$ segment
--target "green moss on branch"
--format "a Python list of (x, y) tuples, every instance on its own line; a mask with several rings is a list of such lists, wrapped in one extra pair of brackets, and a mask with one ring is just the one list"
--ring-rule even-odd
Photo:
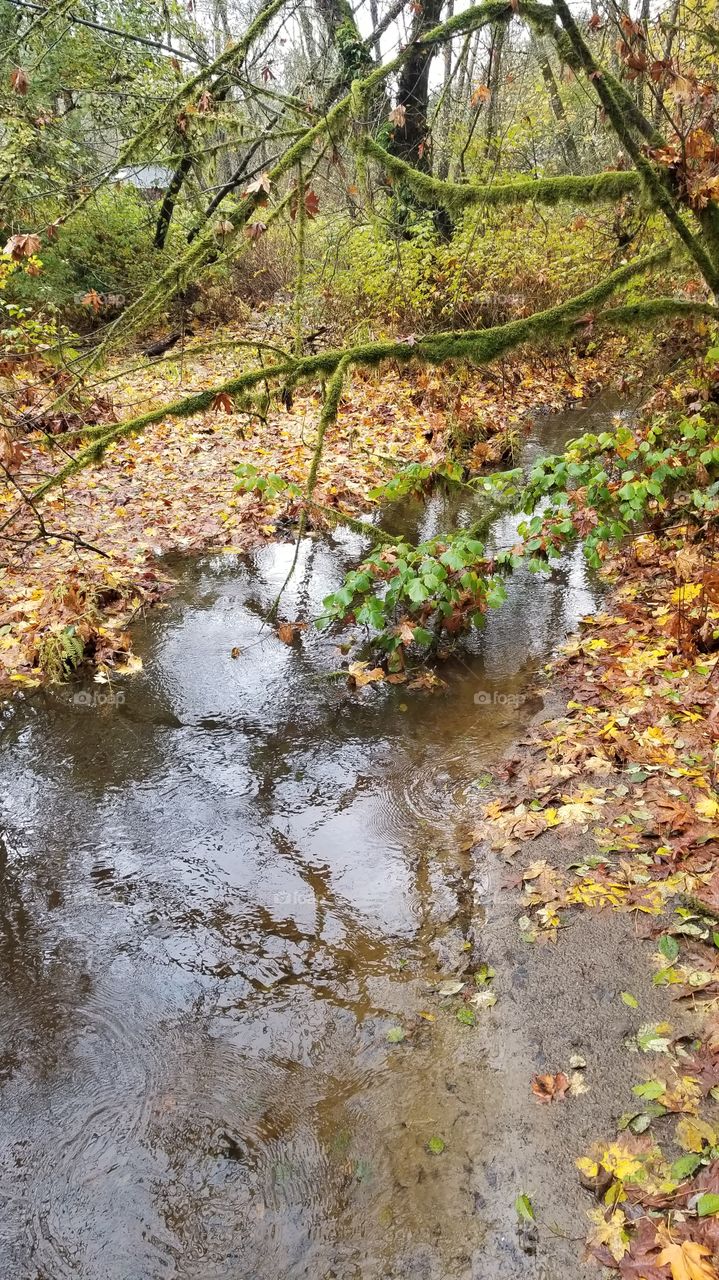
[(564, 201), (585, 204), (616, 201), (628, 194), (639, 194), (643, 181), (636, 171), (608, 171), (585, 176), (572, 175), (539, 179), (523, 178), (510, 181), (486, 184), (461, 184), (442, 180), (421, 172), (400, 159), (391, 155), (373, 139), (363, 139), (360, 144), (361, 149), (383, 165), (386, 170), (411, 189), (416, 197), (430, 207), (442, 207), (453, 213), (472, 205), (502, 206), (518, 204), (529, 201), (552, 206)]
[(668, 297), (658, 297), (606, 309), (595, 318), (597, 323), (608, 326), (622, 328), (634, 328), (640, 325), (649, 325), (671, 317), (705, 316), (714, 319), (719, 318), (719, 307), (712, 304)]
[[(529, 341), (557, 341), (567, 336), (583, 318), (593, 316), (592, 309), (602, 303), (619, 288), (637, 276), (667, 262), (672, 251), (665, 249), (636, 260), (618, 269), (598, 284), (562, 304), (531, 316), (489, 329), (446, 332), (428, 336), (412, 343), (405, 341), (365, 343), (346, 350), (331, 350), (292, 361), (285, 361), (242, 373), (219, 385), (106, 429), (102, 428), (87, 433), (92, 442), (33, 492), (32, 499), (36, 503), (48, 492), (88, 465), (98, 461), (112, 444), (168, 417), (187, 417), (207, 410), (219, 394), (232, 396), (242, 393), (263, 382), (290, 380), (292, 385), (318, 377), (332, 377), (322, 416), (336, 414), (344, 372), (351, 365), (375, 366), (388, 359), (404, 363), (416, 360), (439, 364), (452, 360), (466, 360), (483, 365)], [(677, 301), (673, 309), (680, 311), (701, 306)], [(669, 314), (671, 299), (663, 299), (658, 314)]]

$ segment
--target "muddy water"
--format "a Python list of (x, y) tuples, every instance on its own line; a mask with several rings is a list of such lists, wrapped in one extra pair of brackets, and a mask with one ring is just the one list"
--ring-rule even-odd
[[(334, 675), (341, 657), (329, 639), (308, 634), (301, 647), (287, 648), (262, 623), (287, 569), (293, 548), (276, 545), (245, 561), (223, 555), (180, 567), (178, 596), (143, 625), (137, 640), (145, 672), (109, 691), (96, 685), (43, 694), (6, 714), (0, 763), (0, 1276), (21, 1280), (229, 1280), (274, 1277), (496, 1276), (508, 1274), (517, 1174), (496, 1122), (513, 1048), (497, 1004), (471, 1029), (427, 985), (482, 960), (488, 871), (471, 852), (469, 834), (493, 767), (539, 705), (530, 688), (548, 653), (595, 603), (580, 553), (571, 554), (548, 582), (519, 578), (473, 651), (449, 667), (447, 693), (430, 697), (397, 686), (352, 693)], [(284, 613), (311, 616), (362, 549), (351, 536), (306, 543)], [(552, 449), (583, 429), (607, 426), (614, 406), (606, 403), (539, 423), (526, 452)], [(387, 514), (422, 537), (474, 512), (437, 494), (426, 506)], [(498, 546), (515, 540), (512, 520), (500, 520), (492, 532)], [(402, 1044), (388, 1043), (387, 1031), (401, 1025), (408, 1033)], [(528, 1254), (521, 1274), (546, 1275)], [(439, 1156), (427, 1151), (432, 1136), (447, 1144)]]

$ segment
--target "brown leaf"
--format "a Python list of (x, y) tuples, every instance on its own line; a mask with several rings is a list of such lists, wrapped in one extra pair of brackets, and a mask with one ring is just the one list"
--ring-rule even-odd
[(246, 238), (254, 241), (258, 239), (266, 232), (267, 228), (266, 224), (263, 222), (258, 220), (246, 226), (244, 232)]
[(23, 96), (27, 94), (29, 85), (29, 79), (27, 74), (21, 67), (15, 67), (9, 77), (11, 88), (18, 94)]
[(218, 392), (215, 396), (212, 402), (212, 409), (216, 412), (222, 411), (227, 414), (231, 414), (234, 410), (232, 398), (227, 392)]
[(319, 198), (314, 190), (310, 190), (306, 193), (305, 200), (305, 209), (307, 217), (311, 219), (315, 218), (319, 210), (320, 204)]
[(667, 1268), (658, 1262), (659, 1248), (656, 1238), (656, 1223), (646, 1216), (641, 1218), (631, 1236), (629, 1251), (623, 1256), (618, 1265), (618, 1270), (623, 1280), (667, 1280)]
[(30, 257), (40, 251), (41, 245), (40, 239), (38, 235), (31, 233), (17, 233), (9, 238), (4, 248), (4, 253), (9, 255), (16, 261), (20, 261), (25, 257)]
[(532, 1091), (539, 1102), (544, 1103), (564, 1099), (569, 1085), (569, 1079), (564, 1072), (536, 1075), (532, 1078), (531, 1087)]
[(299, 622), (294, 622), (284, 621), (279, 623), (277, 630), (277, 635), (282, 642), (290, 646), (294, 644), (296, 637), (305, 629), (306, 624)]
[(391, 122), (399, 127), (404, 127), (406, 122), (406, 107), (402, 104), (400, 104), (390, 112), (389, 119)]

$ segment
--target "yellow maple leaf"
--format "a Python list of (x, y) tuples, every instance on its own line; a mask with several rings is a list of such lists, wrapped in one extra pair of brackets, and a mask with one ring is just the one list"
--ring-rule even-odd
[(713, 820), (719, 815), (719, 802), (715, 795), (702, 797), (695, 806), (695, 812), (706, 819)]
[(718, 1280), (717, 1273), (711, 1260), (711, 1251), (705, 1246), (695, 1241), (686, 1240), (681, 1242), (673, 1242), (667, 1232), (658, 1232), (658, 1238), (664, 1247), (657, 1260), (659, 1266), (669, 1264), (673, 1280)]
[(625, 1150), (620, 1144), (616, 1143), (610, 1145), (602, 1154), (600, 1161), (603, 1168), (614, 1175), (614, 1177), (623, 1182), (629, 1180), (641, 1171), (642, 1165), (635, 1155)]
[[(620, 1209), (615, 1209), (607, 1219), (602, 1208), (595, 1208), (589, 1211), (589, 1217), (595, 1225), (589, 1236), (590, 1242), (595, 1244), (606, 1245), (616, 1262), (620, 1262), (629, 1247), (629, 1235), (626, 1229), (626, 1217)], [(706, 1280), (703, 1276), (698, 1280)]]
[(676, 1140), (683, 1149), (689, 1152), (701, 1153), (705, 1144), (715, 1145), (717, 1141), (717, 1134), (714, 1128), (706, 1122), (698, 1118), (683, 1117), (679, 1122), (676, 1129)]

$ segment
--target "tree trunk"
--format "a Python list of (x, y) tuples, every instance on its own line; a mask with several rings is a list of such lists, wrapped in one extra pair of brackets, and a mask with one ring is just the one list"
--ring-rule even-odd
[(430, 171), (430, 162), (427, 133), (427, 121), (429, 86), (429, 71), (434, 51), (415, 45), (421, 36), (440, 22), (443, 0), (428, 0), (415, 15), (410, 40), (415, 46), (411, 51), (401, 70), (397, 95), (397, 108), (404, 108), (404, 123), (396, 125), (389, 149), (393, 154), (425, 172)]
[(485, 121), (484, 154), (489, 159), (496, 150), (495, 144), (496, 140), (499, 116), (499, 99), (501, 80), (501, 68), (503, 51), (506, 32), (506, 25), (502, 23), (494, 26), (492, 31), (487, 80), (489, 91)]
[[(450, 142), (452, 119), (452, 96), (451, 92), (452, 66), (452, 41), (447, 41), (444, 48), (444, 64), (442, 109), (439, 122), (440, 126), (441, 152), (437, 166), (437, 172), (439, 177), (446, 180), (449, 174), (450, 154), (451, 149)], [(452, 18), (454, 12), (454, 0), (447, 0), (446, 19)]]
[(540, 69), (547, 91), (551, 108), (558, 127), (558, 137), (565, 161), (566, 166), (571, 172), (580, 173), (580, 158), (574, 137), (565, 110), (543, 37), (539, 36), (537, 40), (536, 51)]

